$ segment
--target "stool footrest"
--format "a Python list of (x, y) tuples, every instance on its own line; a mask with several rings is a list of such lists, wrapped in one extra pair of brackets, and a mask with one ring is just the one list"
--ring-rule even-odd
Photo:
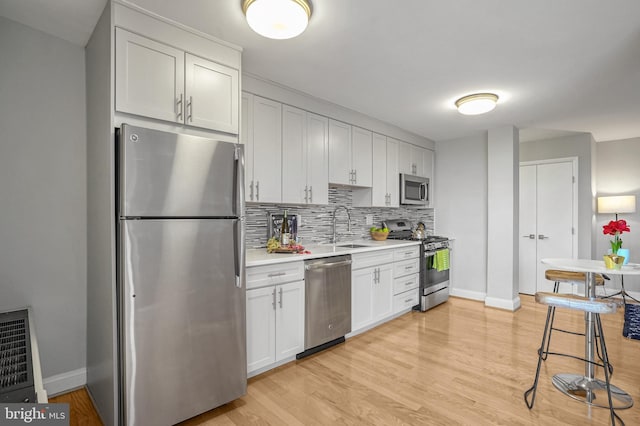
[(575, 295), (565, 294), (561, 294), (546, 292), (539, 292), (534, 296), (537, 303), (545, 304), (551, 306), (576, 310), (593, 313), (604, 314), (615, 313), (618, 305), (614, 302), (599, 299), (597, 300)]

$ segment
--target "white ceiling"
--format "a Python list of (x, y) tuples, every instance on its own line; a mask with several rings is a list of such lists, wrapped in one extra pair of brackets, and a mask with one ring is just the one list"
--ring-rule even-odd
[[(239, 0), (131, 0), (136, 4), (154, 12), (243, 47), (243, 70), (372, 116), (433, 140), (446, 140), (501, 126), (514, 125), (529, 132), (522, 132), (526, 140), (539, 135), (562, 135), (574, 132), (591, 132), (597, 141), (640, 137), (640, 1), (636, 0), (459, 0), (453, 1), (431, 0), (312, 0), (313, 13), (308, 29), (297, 39), (278, 41), (265, 39), (252, 32), (244, 21)], [(81, 45), (85, 44), (106, 0), (3, 0), (0, 4), (1, 15)], [(479, 91), (494, 91), (502, 97), (494, 112), (479, 116), (462, 116), (453, 109), (453, 101), (462, 95)]]

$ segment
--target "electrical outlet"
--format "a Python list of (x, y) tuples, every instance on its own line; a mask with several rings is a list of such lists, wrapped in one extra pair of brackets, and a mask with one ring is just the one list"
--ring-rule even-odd
[(373, 223), (373, 215), (369, 214), (365, 215), (365, 221), (366, 225), (372, 225)]

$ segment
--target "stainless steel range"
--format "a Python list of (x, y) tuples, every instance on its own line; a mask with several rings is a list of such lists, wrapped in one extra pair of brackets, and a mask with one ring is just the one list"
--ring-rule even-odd
[[(449, 296), (449, 272), (448, 261), (438, 263), (436, 260), (438, 256), (442, 256), (448, 260), (449, 239), (445, 237), (430, 235), (425, 235), (424, 226), (420, 227), (421, 223), (417, 224), (415, 230), (413, 225), (409, 220), (403, 219), (393, 219), (384, 221), (384, 225), (389, 229), (388, 239), (411, 240), (418, 240), (422, 242), (420, 252), (421, 259), (420, 272), (420, 304), (414, 307), (415, 310), (425, 311), (448, 300)], [(435, 255), (438, 251), (448, 251)]]

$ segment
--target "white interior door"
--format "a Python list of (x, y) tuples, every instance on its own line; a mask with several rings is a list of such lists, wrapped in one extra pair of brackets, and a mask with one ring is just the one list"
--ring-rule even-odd
[[(545, 279), (544, 273), (548, 266), (540, 264), (540, 260), (544, 258), (573, 258), (574, 219), (573, 166), (571, 162), (563, 162), (559, 163), (543, 164), (537, 166), (537, 255), (536, 263), (538, 269), (537, 278), (537, 291), (552, 291), (553, 283)], [(570, 291), (570, 285), (566, 284), (567, 288), (561, 288), (562, 293)]]
[(537, 257), (536, 201), (536, 185), (537, 165), (520, 166), (519, 203), (519, 233), (520, 237), (519, 254), (519, 274), (520, 292), (533, 295), (536, 291), (537, 285), (537, 265), (535, 261)]
[[(575, 258), (575, 232), (576, 208), (577, 202), (574, 192), (574, 160), (563, 161), (524, 165), (520, 166), (520, 211), (519, 216), (520, 224), (519, 271), (520, 293), (533, 294), (537, 291), (553, 291), (553, 282), (545, 280), (546, 265), (541, 264), (542, 258)], [(560, 292), (571, 292), (570, 284), (566, 284), (560, 288)]]

